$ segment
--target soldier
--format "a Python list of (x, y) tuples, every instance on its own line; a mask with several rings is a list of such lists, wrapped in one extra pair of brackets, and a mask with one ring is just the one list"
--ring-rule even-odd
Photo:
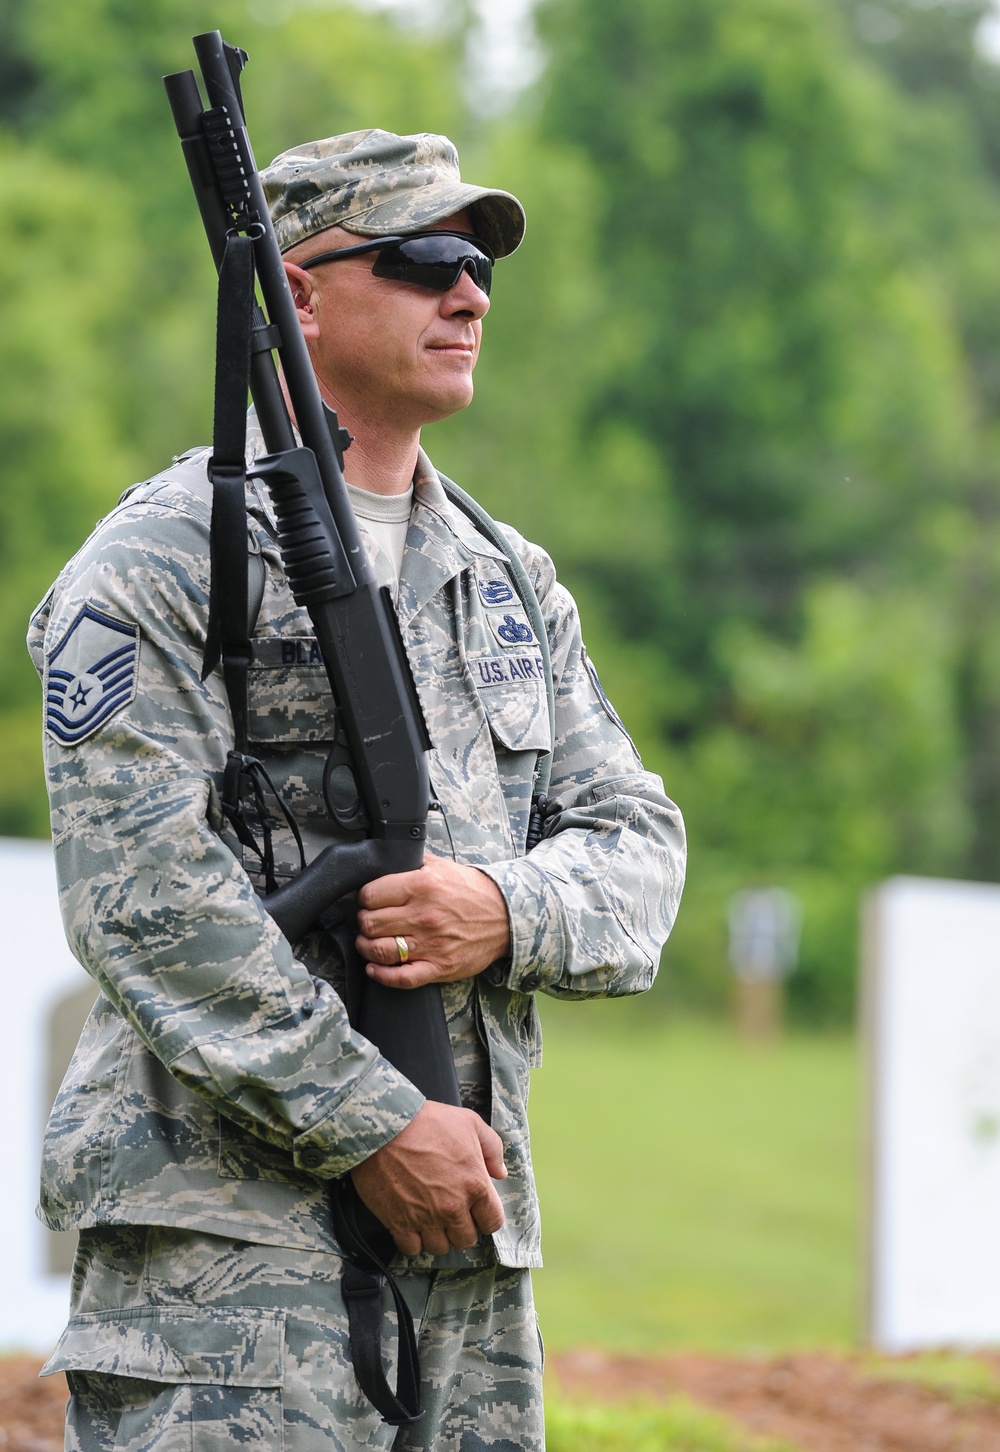
[[(234, 728), (221, 672), (201, 678), (210, 588), (208, 450), (195, 450), (125, 496), (65, 569), (32, 619), (29, 646), (46, 688), (45, 750), (62, 910), (71, 947), (101, 989), (46, 1127), (40, 1214), (52, 1229), (80, 1229), (70, 1322), (45, 1370), (68, 1374), (67, 1448), (209, 1449), (240, 1441), (299, 1449), (541, 1449), (541, 1346), (531, 1299), (530, 1268), (540, 1264), (538, 1211), (528, 1147), (527, 1079), (540, 1054), (536, 993), (580, 999), (648, 989), (679, 900), (684, 865), (681, 816), (640, 762), (586, 655), (574, 604), (542, 551), (505, 527), (504, 537), (530, 578), (548, 639), (555, 696), (555, 737), (551, 736), (541, 652), (507, 555), (453, 506), (420, 444), (421, 427), (470, 403), (493, 260), (513, 252), (523, 236), (523, 210), (511, 194), (462, 183), (453, 146), (443, 137), (365, 131), (294, 148), (263, 173), (268, 202), (321, 391), (355, 438), (345, 462), (353, 503), (379, 578), (391, 588), (432, 744), (429, 855), (421, 871), (377, 879), (358, 893), (357, 946), (372, 975), (402, 992), (425, 981), (441, 983), (464, 1108), (428, 1103), (347, 1021), (342, 954), (319, 929), (290, 945), (260, 905), (261, 865), (220, 811), (220, 783)], [(301, 861), (286, 807), (311, 858), (329, 839), (321, 776), (337, 722), (308, 617), (292, 600), (273, 538), (269, 501), (250, 484), (248, 549), (262, 564), (248, 697), (250, 749), (267, 770), (268, 876), (287, 881)], [(349, 1359), (339, 1253), (326, 1208), (328, 1182), (345, 1174), (395, 1236), (399, 1281), (418, 1328), (425, 1417), (399, 1429), (384, 1424), (359, 1390)], [(526, 841), (535, 765), (550, 750), (555, 813), (532, 851)], [(251, 416), (250, 457), (264, 448)]]

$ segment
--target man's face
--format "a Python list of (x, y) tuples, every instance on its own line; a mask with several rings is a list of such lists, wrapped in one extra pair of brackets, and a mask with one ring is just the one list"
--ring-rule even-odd
[[(466, 407), (473, 397), (473, 372), (480, 348), (482, 321), (490, 302), (465, 270), (453, 287), (443, 294), (418, 285), (372, 276), (375, 253), (318, 266), (307, 273), (293, 267), (290, 280), (320, 385), (334, 407), (356, 428), (414, 430)], [(309, 254), (357, 244), (356, 236), (335, 228), (310, 241)], [(435, 225), (435, 230), (473, 232), (469, 215), (465, 210)], [(306, 254), (294, 248), (288, 260)]]

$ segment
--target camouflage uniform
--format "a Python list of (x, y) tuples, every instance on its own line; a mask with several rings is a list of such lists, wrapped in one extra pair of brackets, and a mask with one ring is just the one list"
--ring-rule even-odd
[[(182, 1265), (191, 1232), (250, 1243), (257, 1308), (262, 1267), (298, 1264), (287, 1299), (298, 1301), (303, 1284), (335, 1284), (338, 1258), (325, 1203), (325, 1186), (399, 1132), (420, 1107), (421, 1095), (349, 1026), (342, 1002), (342, 963), (319, 933), (291, 948), (261, 908), (249, 863), (219, 812), (219, 785), (233, 729), (221, 673), (199, 680), (207, 616), (209, 503), (203, 450), (129, 493), (63, 572), (32, 620), (29, 645), (46, 690), (46, 756), (61, 903), (70, 944), (101, 990), (53, 1110), (44, 1141), (41, 1216), (54, 1229), (97, 1227), (169, 1227)], [(422, 455), (396, 607), (432, 740), (429, 848), (485, 870), (499, 886), (511, 913), (510, 959), (443, 991), (465, 1104), (485, 1112), (504, 1143), (509, 1179), (498, 1184), (507, 1223), (469, 1251), (407, 1261), (407, 1273), (466, 1277), (466, 1321), (483, 1302), (482, 1278), (539, 1264), (539, 1222), (526, 1125), (527, 1073), (540, 1059), (536, 990), (567, 998), (629, 993), (648, 988), (680, 894), (683, 854), (680, 818), (655, 777), (644, 772), (584, 653), (575, 609), (542, 551), (509, 534), (535, 586), (548, 627), (557, 697), (552, 792), (564, 806), (551, 834), (527, 857), (524, 850), (534, 762), (551, 744), (539, 653), (502, 556), (451, 505)], [(293, 603), (270, 532), (269, 505), (250, 487), (250, 541), (266, 569), (250, 682), (250, 743), (297, 817), (310, 859), (330, 836), (320, 783), (336, 720), (308, 616)], [(263, 1386), (201, 1370), (168, 1377), (150, 1361), (150, 1336), (121, 1329), (163, 1312), (147, 1284), (93, 1312), (94, 1277), (80, 1273), (73, 1320), (50, 1366), (181, 1384)], [(523, 1358), (530, 1403), (539, 1367), (529, 1292), (514, 1295), (513, 1323), (530, 1326)], [(274, 837), (279, 879), (296, 871), (297, 853), (287, 829)], [(283, 1333), (268, 1317), (266, 1360)], [(348, 1445), (388, 1446), (385, 1429)], [(433, 1357), (424, 1370), (429, 1386), (443, 1384)], [(440, 1446), (479, 1446), (465, 1431)], [(94, 1324), (118, 1329), (102, 1343)]]
[[(435, 471), (421, 454), (396, 605), (431, 740), (429, 848), (491, 875), (510, 910), (510, 957), (442, 991), (464, 1104), (487, 1117), (505, 1144), (504, 1227), (467, 1251), (397, 1260), (401, 1284), (419, 1328), (425, 1421), (394, 1436), (358, 1392), (347, 1356), (339, 1251), (331, 1231), (325, 1187), (404, 1129), (423, 1103), (420, 1093), (351, 1028), (344, 1007), (344, 967), (334, 944), (318, 931), (290, 946), (261, 907), (256, 862), (230, 831), (219, 800), (233, 723), (220, 671), (200, 681), (208, 611), (210, 494), (204, 449), (130, 492), (67, 567), (33, 619), (28, 645), (45, 684), (46, 758), (61, 904), (70, 944), (101, 990), (50, 1117), (43, 1154), (41, 1216), (51, 1228), (81, 1230), (70, 1323), (48, 1367), (71, 1375), (68, 1445), (84, 1452), (226, 1446), (247, 1439), (297, 1452), (320, 1447), (504, 1452), (542, 1446), (539, 1345), (527, 1269), (540, 1263), (538, 1211), (526, 1128), (528, 1074), (541, 1055), (535, 993), (572, 997), (632, 993), (649, 986), (680, 895), (683, 855), (681, 819), (656, 778), (645, 773), (585, 654), (575, 608), (542, 551), (507, 532), (540, 598), (551, 650), (557, 722), (552, 742), (541, 653), (502, 552), (450, 504)], [(476, 229), (500, 257), (519, 245), (525, 218), (516, 197), (463, 183), (448, 139), (366, 131), (294, 148), (263, 175), (282, 249), (336, 224), (366, 236), (416, 230), (468, 208)], [(299, 823), (309, 860), (331, 839), (321, 779), (338, 723), (309, 618), (292, 600), (274, 542), (269, 504), (250, 486), (250, 547), (264, 581), (249, 686), (249, 744)], [(563, 805), (540, 846), (524, 852), (536, 762), (552, 749), (551, 795)], [(294, 835), (279, 823), (273, 836), (278, 880), (298, 870)], [(393, 567), (368, 538), (379, 578), (395, 585)]]
[[(73, 1317), (56, 1357), (71, 1386), (66, 1445), (70, 1452), (188, 1452), (228, 1452), (234, 1444), (252, 1442), (293, 1452), (353, 1452), (359, 1448), (398, 1452), (501, 1452), (542, 1447), (541, 1350), (526, 1271), (489, 1267), (405, 1274), (400, 1280), (418, 1332), (425, 1414), (420, 1422), (397, 1432), (383, 1423), (357, 1387), (350, 1362), (340, 1285), (342, 1266), (339, 1256), (249, 1243), (153, 1226), (83, 1232), (73, 1283)], [(385, 1315), (391, 1325), (394, 1315), (387, 1297)]]

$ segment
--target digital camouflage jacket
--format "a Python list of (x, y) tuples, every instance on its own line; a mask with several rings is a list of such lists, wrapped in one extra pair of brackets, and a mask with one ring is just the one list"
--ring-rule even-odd
[[(233, 732), (221, 672), (200, 680), (208, 608), (210, 495), (205, 480), (206, 449), (129, 492), (63, 571), (32, 620), (28, 644), (45, 692), (45, 754), (61, 906), (70, 946), (101, 989), (49, 1119), (44, 1144), (40, 1216), (55, 1230), (104, 1224), (167, 1224), (277, 1245), (336, 1251), (325, 1203), (325, 1180), (342, 1175), (399, 1132), (421, 1106), (421, 1095), (347, 1022), (340, 955), (318, 932), (292, 948), (260, 906), (253, 871), (220, 812), (220, 783)], [(541, 1054), (535, 992), (570, 998), (633, 993), (649, 987), (681, 893), (684, 848), (680, 814), (639, 761), (584, 652), (575, 606), (542, 551), (507, 532), (537, 591), (549, 635), (557, 706), (551, 793), (563, 807), (542, 843), (524, 855), (535, 758), (551, 743), (540, 654), (502, 556), (449, 501), (434, 470), (421, 455), (397, 601), (402, 633), (431, 737), (429, 849), (485, 870), (509, 904), (510, 959), (443, 991), (465, 1102), (485, 1113), (504, 1142), (509, 1178), (498, 1185), (508, 1218), (492, 1243), (427, 1265), (496, 1258), (507, 1266), (539, 1265), (539, 1223), (527, 1128), (528, 1073)], [(268, 506), (249, 488), (251, 546), (266, 566), (249, 687), (250, 744), (299, 821), (309, 858), (330, 839), (320, 783), (336, 717), (307, 614), (293, 603), (268, 526)], [(288, 829), (274, 830), (278, 878), (294, 872), (299, 857)]]

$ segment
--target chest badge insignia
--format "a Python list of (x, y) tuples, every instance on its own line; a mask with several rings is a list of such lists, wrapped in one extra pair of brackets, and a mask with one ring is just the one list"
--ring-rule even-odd
[(526, 623), (516, 620), (512, 615), (504, 614), (503, 623), (496, 627), (496, 633), (501, 640), (509, 644), (531, 643), (534, 639), (532, 631)]
[(483, 581), (477, 577), (477, 585), (482, 603), (488, 606), (494, 606), (506, 604), (515, 598), (514, 591), (507, 579), (499, 578)]

